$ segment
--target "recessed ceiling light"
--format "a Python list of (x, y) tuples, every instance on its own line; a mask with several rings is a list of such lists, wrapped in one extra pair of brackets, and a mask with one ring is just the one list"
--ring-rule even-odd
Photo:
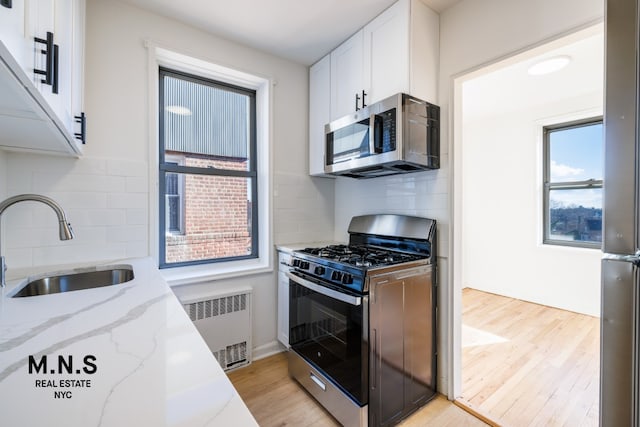
[(186, 116), (192, 115), (192, 111), (188, 108), (183, 106), (177, 105), (170, 105), (166, 107), (167, 111), (173, 114), (179, 115)]
[(543, 75), (555, 72), (565, 67), (570, 63), (571, 59), (569, 56), (563, 55), (542, 60), (537, 62), (531, 66), (528, 70), (528, 74), (533, 75)]

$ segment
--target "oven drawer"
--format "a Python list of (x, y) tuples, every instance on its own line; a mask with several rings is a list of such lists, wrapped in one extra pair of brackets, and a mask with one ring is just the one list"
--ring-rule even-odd
[(314, 368), (293, 350), (288, 351), (288, 365), (289, 375), (296, 380), (321, 404), (345, 427), (366, 427), (368, 424), (367, 406), (361, 407), (354, 402), (325, 377), (324, 375)]

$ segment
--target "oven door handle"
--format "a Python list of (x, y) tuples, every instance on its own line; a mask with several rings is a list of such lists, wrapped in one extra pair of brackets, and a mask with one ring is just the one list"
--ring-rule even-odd
[(286, 272), (287, 277), (291, 280), (300, 285), (311, 290), (326, 296), (354, 306), (359, 306), (363, 303), (361, 297), (354, 296), (334, 290), (305, 279), (291, 272)]

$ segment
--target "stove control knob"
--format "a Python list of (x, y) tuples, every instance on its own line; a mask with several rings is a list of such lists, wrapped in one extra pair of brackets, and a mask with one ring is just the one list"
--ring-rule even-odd
[(309, 262), (305, 261), (301, 261), (300, 264), (300, 268), (306, 270), (309, 268)]
[(342, 276), (342, 280), (343, 284), (352, 284), (353, 282), (353, 278), (351, 275), (351, 274), (346, 273)]
[(295, 267), (300, 267), (301, 262), (302, 261), (298, 259), (294, 259), (292, 263), (292, 266)]
[(337, 281), (341, 281), (342, 279), (342, 273), (338, 271), (333, 271), (331, 278), (333, 280)]
[(316, 266), (314, 270), (314, 274), (319, 275), (324, 275), (325, 271), (325, 267), (321, 266)]

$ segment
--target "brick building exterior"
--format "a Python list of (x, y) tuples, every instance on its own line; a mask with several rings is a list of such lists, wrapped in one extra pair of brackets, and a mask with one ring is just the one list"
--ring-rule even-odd
[[(189, 261), (250, 255), (252, 241), (251, 237), (250, 202), (250, 180), (242, 177), (182, 174), (181, 204), (182, 230), (175, 232), (166, 232), (166, 263)], [(247, 159), (174, 152), (167, 151), (166, 155), (176, 159), (181, 159), (180, 165), (203, 168), (212, 167), (231, 170), (247, 170)]]

